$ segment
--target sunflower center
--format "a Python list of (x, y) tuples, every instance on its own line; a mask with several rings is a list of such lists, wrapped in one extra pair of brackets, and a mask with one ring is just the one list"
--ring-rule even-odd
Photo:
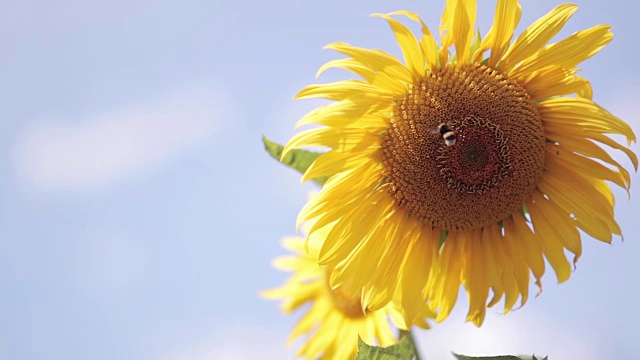
[(365, 317), (367, 313), (363, 313), (361, 303), (359, 298), (351, 297), (344, 287), (339, 287), (332, 290), (329, 282), (331, 272), (325, 272), (325, 287), (334, 307), (338, 310), (345, 316), (351, 319), (359, 319)]
[(448, 185), (454, 185), (455, 188), (470, 192), (482, 193), (487, 191), (498, 183), (509, 174), (511, 160), (508, 145), (505, 141), (503, 132), (490, 123), (470, 116), (460, 121), (457, 145), (450, 148), (447, 154), (438, 157), (438, 162), (437, 166), (447, 179)]
[(472, 64), (457, 66), (448, 66), (421, 79), (398, 101), (386, 133), (382, 154), (385, 178), (398, 205), (415, 217), (437, 229), (448, 230), (462, 230), (485, 226), (500, 221), (518, 209), (532, 192), (543, 172), (545, 138), (541, 118), (531, 96), (517, 82), (484, 65)]

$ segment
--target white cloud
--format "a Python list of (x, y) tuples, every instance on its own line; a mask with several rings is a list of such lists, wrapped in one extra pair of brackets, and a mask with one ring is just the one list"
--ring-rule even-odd
[(230, 327), (221, 331), (214, 332), (207, 341), (188, 346), (168, 356), (166, 360), (206, 360), (210, 359), (223, 360), (243, 360), (266, 359), (294, 359), (294, 351), (286, 347), (285, 340), (289, 334), (276, 333), (272, 330), (256, 326), (245, 325), (245, 326)]
[(127, 231), (118, 231), (109, 230), (105, 231), (95, 231), (91, 234), (87, 234), (82, 242), (78, 251), (79, 266), (84, 287), (91, 291), (98, 290), (105, 290), (114, 291), (132, 289), (136, 288), (144, 279), (147, 266), (147, 253), (138, 238)]
[(19, 134), (13, 148), (14, 169), (19, 180), (30, 187), (42, 190), (75, 191), (90, 191), (102, 188), (132, 176), (148, 173), (165, 162), (183, 148), (202, 141), (220, 133), (224, 115), (222, 94), (212, 87), (193, 85), (177, 89), (171, 93), (141, 103), (95, 115), (74, 123), (69, 121), (41, 120), (27, 125)]
[(471, 356), (524, 355), (536, 355), (539, 359), (547, 355), (551, 359), (577, 359), (594, 360), (604, 358), (596, 343), (589, 340), (586, 334), (574, 331), (570, 332), (544, 314), (534, 312), (529, 309), (513, 312), (505, 316), (496, 317), (489, 314), (482, 327), (478, 328), (471, 323), (465, 323), (463, 310), (457, 308), (447, 320), (439, 324), (435, 324), (432, 330), (419, 332), (417, 338), (419, 348), (424, 357), (435, 359), (454, 359), (451, 352)]
[[(517, 311), (505, 316), (496, 316), (488, 315), (484, 325), (480, 329), (470, 323), (464, 323), (463, 309), (456, 309), (447, 320), (439, 324), (435, 324), (432, 330), (415, 330), (416, 341), (422, 358), (432, 359), (453, 360), (452, 352), (472, 356), (521, 355), (536, 355), (539, 359), (548, 355), (550, 359), (574, 359), (595, 360), (605, 358), (606, 349), (599, 348), (600, 344), (589, 337), (587, 333), (568, 327), (564, 327), (544, 313), (537, 313), (528, 308), (527, 313)], [(268, 328), (244, 324), (233, 326), (214, 332), (205, 340), (189, 345), (185, 345), (177, 351), (169, 352), (164, 360), (203, 360), (207, 359), (228, 360), (272, 359), (295, 359), (295, 348), (286, 348), (286, 340), (289, 334), (278, 331), (276, 327)]]

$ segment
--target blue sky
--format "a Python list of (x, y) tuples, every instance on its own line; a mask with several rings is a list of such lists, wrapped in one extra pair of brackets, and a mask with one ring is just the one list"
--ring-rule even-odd
[[(297, 316), (283, 316), (276, 303), (260, 299), (257, 291), (279, 285), (286, 275), (271, 268), (270, 259), (283, 253), (278, 240), (294, 233), (295, 218), (313, 185), (299, 185), (299, 175), (268, 158), (259, 139), (264, 134), (283, 143), (294, 133), (293, 124), (319, 102), (291, 100), (296, 91), (313, 81), (318, 66), (339, 56), (321, 48), (330, 42), (343, 41), (398, 53), (391, 31), (383, 20), (368, 17), (372, 13), (406, 9), (419, 13), (435, 30), (445, 1), (280, 1), (276, 2), (164, 1), (11, 1), (0, 2), (0, 95), (3, 99), (0, 126), (0, 359), (277, 359), (293, 357), (284, 345)], [(569, 282), (558, 286), (550, 270), (544, 278), (544, 293), (507, 317), (491, 309), (481, 330), (463, 322), (466, 304), (460, 302), (448, 320), (418, 335), (423, 353), (433, 359), (447, 358), (449, 350), (469, 354), (524, 353), (549, 354), (551, 359), (630, 359), (640, 351), (636, 333), (640, 316), (637, 309), (640, 246), (636, 189), (632, 186), (632, 201), (618, 189), (616, 211), (626, 239), (611, 246), (583, 236), (584, 254)], [(561, 35), (602, 23), (613, 25), (614, 41), (581, 67), (594, 86), (595, 100), (640, 130), (637, 22), (638, 5), (633, 1), (579, 1), (580, 8)], [(550, 1), (524, 1), (521, 29), (558, 4)], [(494, 2), (480, 4), (479, 25), (485, 33), (492, 20)], [(333, 81), (344, 77), (340, 71), (329, 71), (318, 81)]]

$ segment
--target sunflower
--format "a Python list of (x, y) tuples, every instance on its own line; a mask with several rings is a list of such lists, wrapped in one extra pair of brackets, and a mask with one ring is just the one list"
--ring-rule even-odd
[[(455, 304), (462, 285), (470, 299), (467, 320), (481, 326), (487, 309), (504, 299), (504, 313), (528, 300), (531, 275), (540, 289), (546, 258), (561, 283), (569, 278), (572, 266), (564, 250), (572, 253), (574, 266), (582, 252), (580, 231), (608, 244), (621, 231), (614, 217), (614, 200), (608, 182), (629, 190), (630, 173), (603, 149), (603, 145), (624, 152), (637, 170), (638, 158), (628, 147), (636, 138), (630, 126), (593, 101), (590, 82), (578, 75), (577, 65), (595, 54), (613, 39), (608, 25), (598, 25), (547, 45), (578, 8), (572, 4), (559, 5), (532, 24), (512, 42), (522, 9), (516, 0), (498, 0), (493, 24), (484, 38), (475, 32), (476, 2), (472, 0), (448, 0), (441, 19), (439, 45), (431, 31), (416, 14), (406, 11), (372, 15), (386, 20), (397, 38), (405, 63), (380, 50), (363, 48), (340, 42), (325, 47), (348, 56), (322, 65), (318, 74), (330, 68), (343, 68), (362, 78), (307, 86), (297, 94), (297, 98), (323, 98), (335, 101), (308, 114), (298, 123), (321, 125), (297, 134), (286, 144), (283, 155), (295, 148), (317, 146), (330, 148), (307, 169), (302, 181), (331, 175), (318, 195), (309, 201), (299, 213), (298, 223), (314, 219), (311, 234), (335, 222), (320, 251), (319, 263), (332, 269), (331, 287), (347, 284), (354, 291), (363, 291), (363, 305), (372, 310), (382, 309), (395, 295), (400, 299), (407, 321), (428, 301), (439, 310), (438, 322), (446, 318)], [(399, 16), (418, 23), (422, 34), (418, 37), (394, 17)], [(620, 134), (627, 138), (626, 147), (608, 135)]]
[[(404, 321), (399, 308), (395, 303), (391, 302), (381, 309), (373, 311), (363, 307), (359, 297), (352, 297), (342, 286), (332, 289), (329, 285), (329, 270), (318, 265), (318, 260), (320, 234), (326, 235), (326, 232), (316, 232), (312, 238), (319, 240), (306, 243), (304, 238), (292, 237), (283, 239), (283, 246), (291, 251), (293, 255), (274, 259), (274, 267), (294, 273), (283, 287), (261, 292), (264, 297), (283, 300), (282, 305), (283, 311), (289, 313), (308, 303), (310, 307), (305, 315), (292, 331), (289, 341), (291, 344), (297, 337), (310, 332), (307, 342), (297, 351), (297, 355), (312, 359), (355, 359), (358, 349), (358, 337), (370, 345), (376, 343), (382, 346), (388, 346), (398, 342), (392, 331), (397, 328), (407, 329), (402, 325)], [(426, 317), (435, 317), (434, 313), (425, 306), (421, 310), (414, 324), (423, 328), (428, 328)], [(388, 322), (391, 317), (392, 323)]]

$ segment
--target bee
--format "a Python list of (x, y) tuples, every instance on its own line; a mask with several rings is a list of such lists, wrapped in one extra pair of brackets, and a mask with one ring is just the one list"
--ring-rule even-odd
[(452, 128), (447, 124), (441, 124), (436, 127), (432, 128), (431, 127), (431, 132), (435, 134), (439, 134), (441, 135), (444, 142), (447, 147), (454, 145), (456, 141), (456, 135)]

